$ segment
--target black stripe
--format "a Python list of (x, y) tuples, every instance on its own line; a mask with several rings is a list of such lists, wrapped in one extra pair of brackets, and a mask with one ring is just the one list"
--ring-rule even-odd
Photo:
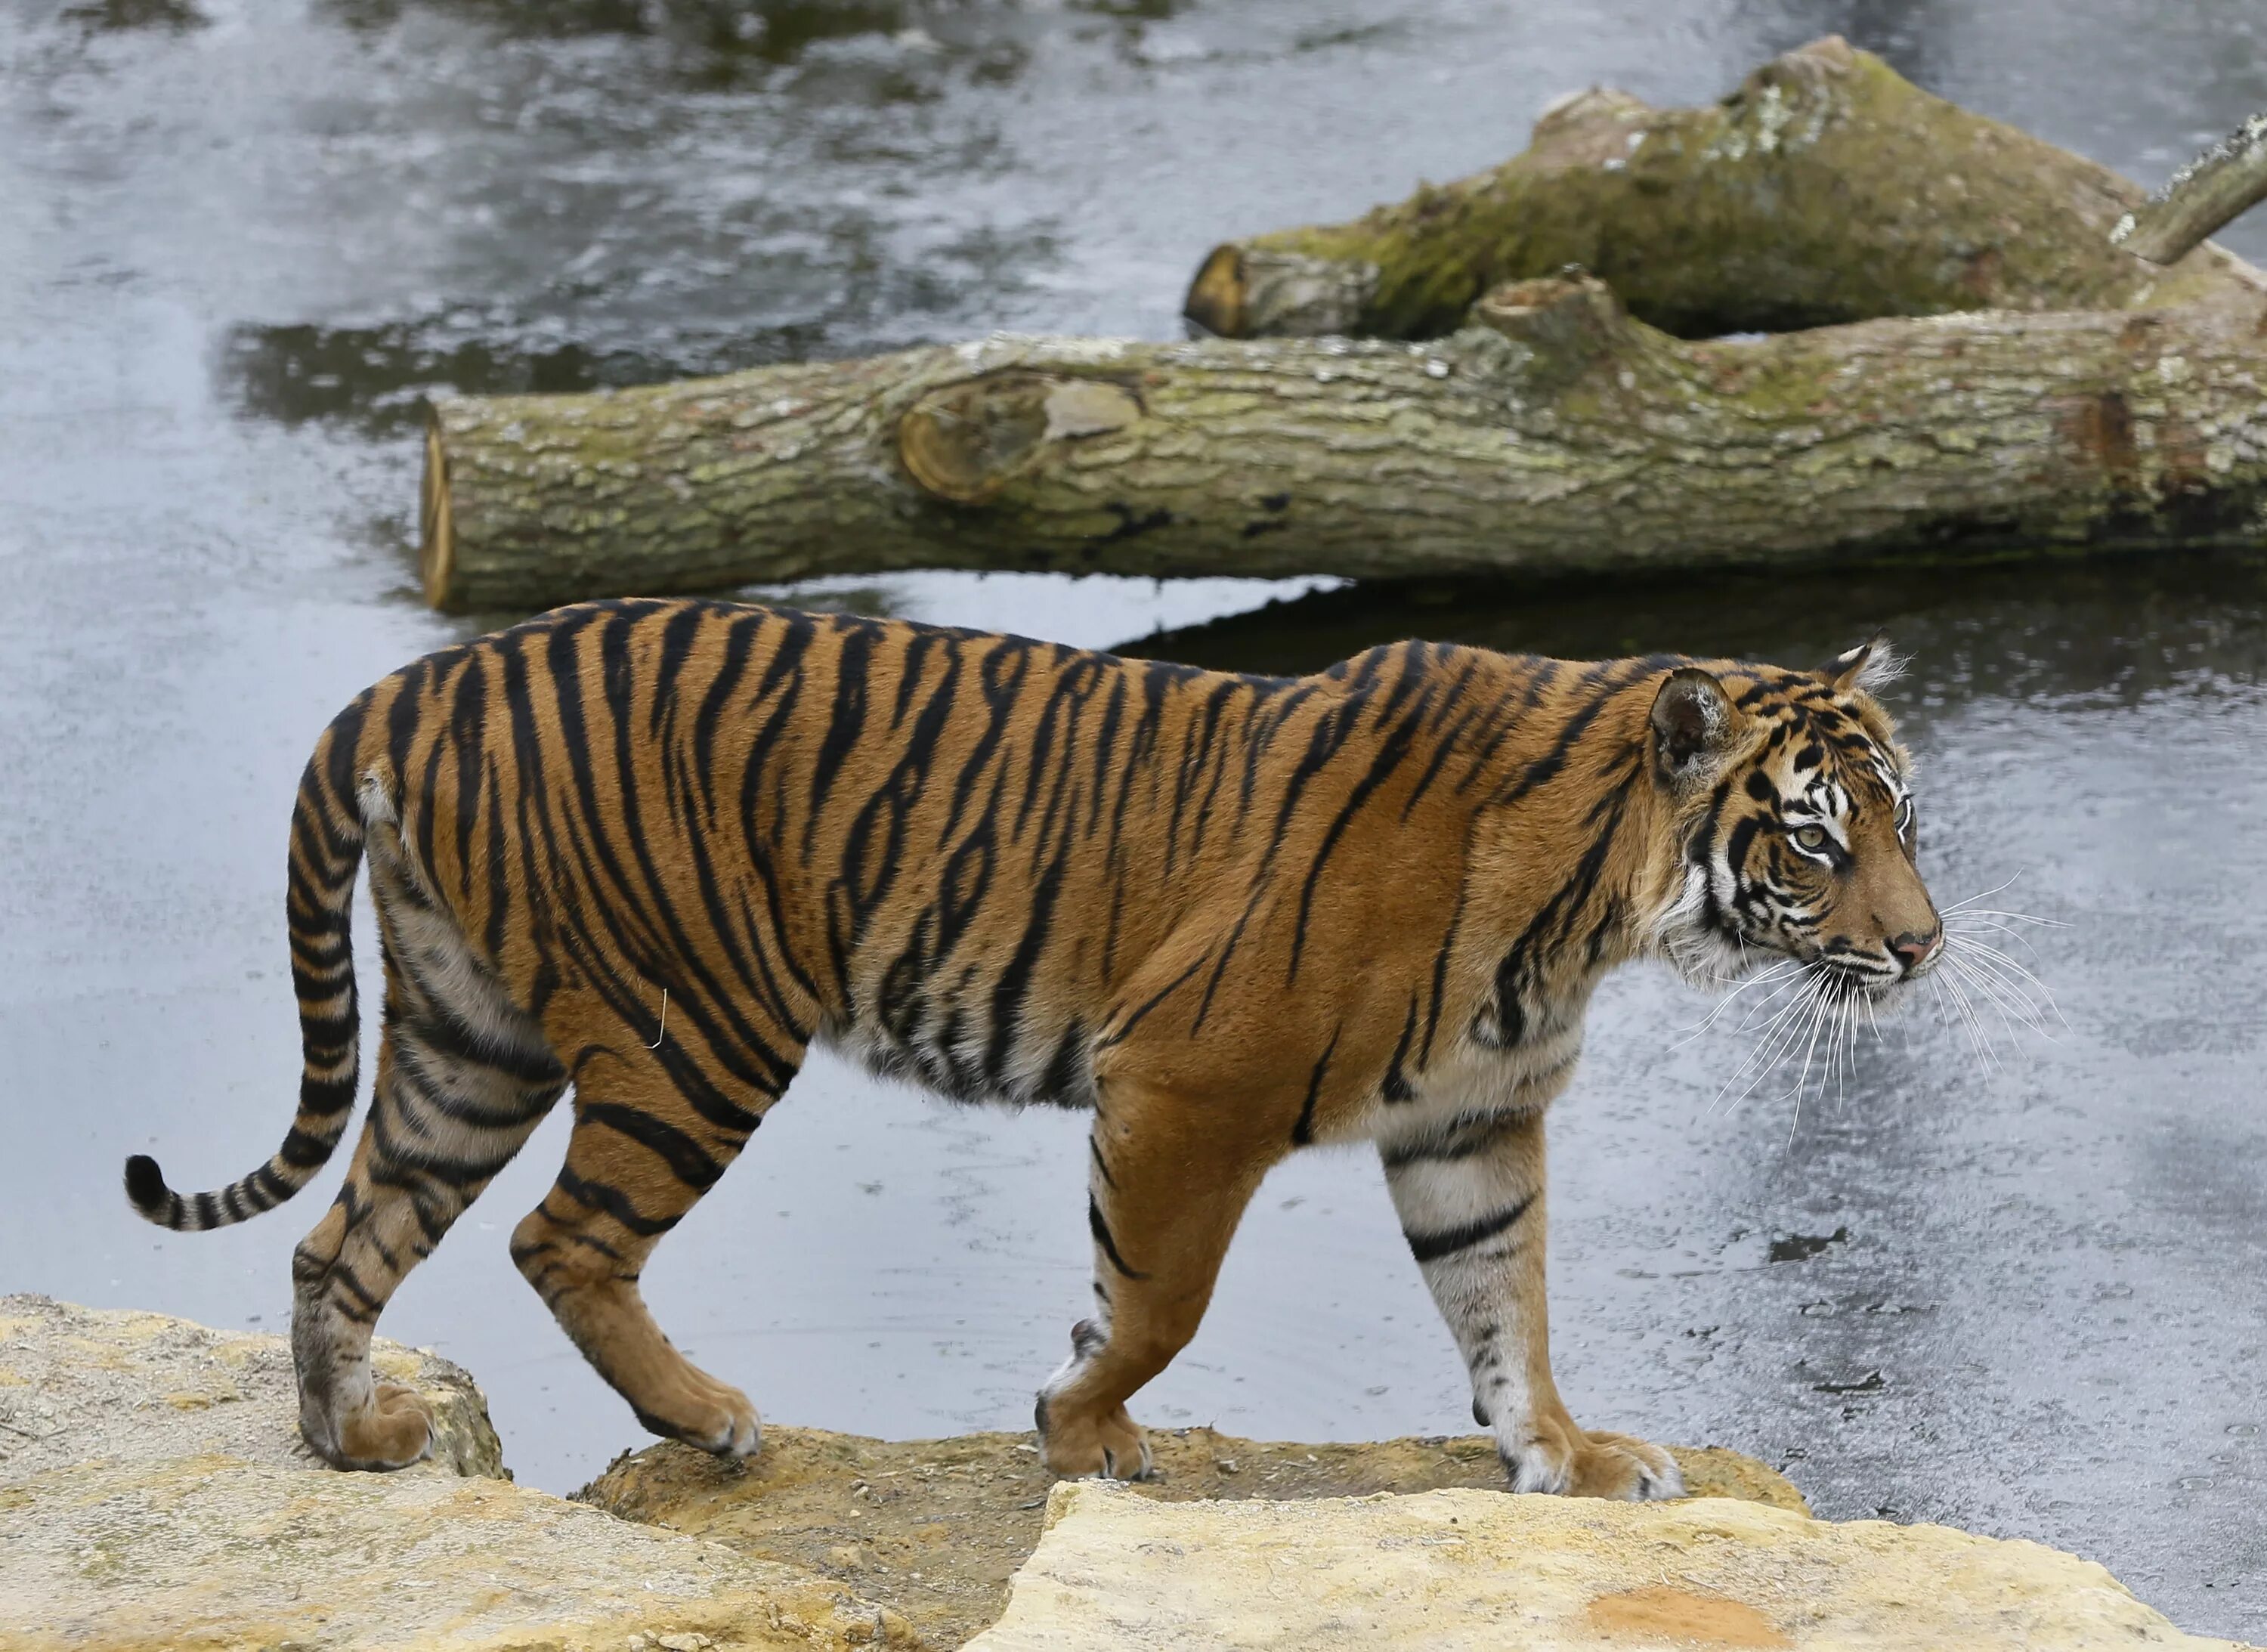
[(593, 1123), (605, 1127), (646, 1148), (663, 1159), (679, 1179), (696, 1191), (707, 1191), (721, 1176), (724, 1168), (687, 1134), (649, 1112), (613, 1103), (595, 1101), (583, 1103), (577, 1107), (577, 1124)]
[(1096, 1242), (1101, 1248), (1111, 1263), (1121, 1275), (1131, 1280), (1144, 1280), (1149, 1275), (1130, 1268), (1122, 1258), (1097, 1201), (1090, 1195), (1089, 1211), (1089, 1229)]
[[(767, 616), (758, 611), (736, 614), (727, 627), (721, 661), (694, 716), (692, 771), (701, 789), (706, 808), (713, 818), (715, 809), (714, 778), (714, 748), (720, 716), (745, 675), (750, 651)], [(792, 642), (796, 629), (790, 625), (789, 638), (782, 641), (782, 651)], [(807, 627), (802, 635), (807, 639)]]
[(327, 1161), (335, 1145), (334, 1140), (327, 1140), (311, 1134), (295, 1125), (287, 1134), (277, 1155), (288, 1167), (304, 1171), (319, 1166)]
[(1433, 1236), (1404, 1233), (1414, 1258), (1421, 1266), (1471, 1247), (1508, 1230), (1521, 1220), (1536, 1197), (1531, 1193), (1513, 1205), (1491, 1215)]
[(1338, 841), (1371, 795), (1389, 778), (1410, 753), (1432, 695), (1428, 688), (1403, 719), (1392, 726), (1380, 743), (1369, 767), (1350, 790), (1332, 820), (1308, 870), (1302, 889), (1287, 973), (1287, 982), (1295, 984), (1306, 939), (1313, 900), (1323, 870)]
[(351, 1108), (358, 1090), (358, 1077), (349, 1076), (342, 1078), (322, 1079), (303, 1076), (300, 1087), (298, 1106), (300, 1112), (326, 1118)]
[(1053, 1105), (1072, 1107), (1085, 1105), (1091, 1093), (1086, 1061), (1088, 1039), (1084, 1024), (1075, 1017), (1064, 1028), (1038, 1086), (1038, 1098)]
[(1014, 1044), (1023, 1004), (1049, 935), (1054, 908), (1065, 874), (1067, 844), (1044, 870), (1031, 900), (1031, 917), (1015, 951), (995, 983), (993, 995), (991, 1034), (985, 1065), (986, 1076), (997, 1086)]
[(457, 765), (455, 804), (459, 886), (460, 896), (470, 897), (474, 879), (473, 841), (481, 792), (481, 779), (487, 767), (486, 732), (487, 657), (484, 651), (474, 651), (469, 655), (453, 688), (451, 736), (456, 746)]
[(588, 1208), (605, 1213), (630, 1232), (648, 1238), (667, 1232), (681, 1219), (679, 1215), (652, 1219), (641, 1215), (622, 1191), (607, 1184), (588, 1181), (562, 1166), (556, 1181), (558, 1190)]
[(1445, 1000), (1448, 967), (1458, 936), (1470, 879), (1460, 882), (1456, 903), (1434, 958), (1423, 1037), (1417, 1060), (1420, 1072), (1429, 1066), (1434, 1037)]
[(1309, 1145), (1312, 1140), (1312, 1123), (1319, 1093), (1337, 1042), (1343, 1030), (1342, 1023), (1334, 1029), (1329, 1043), (1313, 1068), (1301, 1112), (1291, 1134), (1292, 1142), (1297, 1146)]
[(1405, 1074), (1404, 1064), (1413, 1039), (1417, 1016), (1417, 997), (1412, 994), (1410, 999), (1405, 1025), (1380, 1086), (1382, 1097), (1388, 1104), (1404, 1104), (1414, 1099), (1414, 1091)]
[(1398, 1146), (1381, 1149), (1381, 1162), (1389, 1172), (1415, 1163), (1448, 1163), (1469, 1158), (1492, 1148), (1508, 1130), (1534, 1116), (1529, 1113), (1508, 1112), (1455, 1118), (1431, 1134)]
[(864, 729), (870, 663), (877, 633), (872, 629), (862, 627), (847, 629), (835, 655), (835, 694), (826, 728), (815, 753), (808, 793), (803, 803), (804, 824), (801, 856), (807, 864), (815, 846), (817, 830), (831, 790)]
[(1200, 955), (1162, 989), (1141, 1005), (1098, 1041), (1098, 1047), (1113, 1046), (1126, 1039), (1144, 1018), (1188, 980), (1205, 964), (1206, 958)]

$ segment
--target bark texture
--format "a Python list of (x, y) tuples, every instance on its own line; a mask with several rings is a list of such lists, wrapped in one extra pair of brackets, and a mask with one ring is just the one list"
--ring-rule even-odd
[(2145, 207), (2141, 188), (2093, 162), (1919, 91), (1876, 57), (1830, 36), (1760, 66), (1729, 99), (1701, 108), (1657, 109), (1622, 92), (1596, 88), (1556, 105), (1536, 123), (1529, 149), (1491, 172), (1418, 193), (1351, 223), (1280, 231), (1220, 246), (1200, 266), (1185, 305), (1191, 320), (1224, 338), (1339, 334), (1420, 339), (1449, 332), (1491, 286), (1579, 267), (1610, 283), (1637, 317), (1682, 337), (1787, 330), (1871, 319), (1997, 309), (2098, 310), (2255, 297), (2257, 272), (2202, 239), (2221, 217), (2158, 268), (2109, 240), (2114, 226)]
[(1517, 283), (1488, 294), (1456, 334), (1429, 345), (1338, 339), (1145, 344), (1020, 337), (593, 396), (450, 400), (433, 413), (427, 476), (426, 591), (437, 606), (482, 609), (920, 566), (1148, 575), (1405, 575), (1803, 559), (1919, 540), (1976, 546), (2267, 544), (2267, 312), (2258, 301), (2134, 311), (1998, 312), (1867, 322), (1748, 341), (1682, 341), (1627, 314), (1603, 283), (1583, 277)]

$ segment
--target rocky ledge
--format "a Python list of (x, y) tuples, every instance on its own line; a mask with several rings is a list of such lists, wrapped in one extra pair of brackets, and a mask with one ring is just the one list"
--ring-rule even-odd
[(1647, 1508), (1501, 1494), (1485, 1439), (1405, 1440), (1366, 1446), (1266, 1444), (1194, 1430), (1156, 1436), (1163, 1479), (1135, 1488), (1049, 1482), (1028, 1435), (891, 1443), (811, 1430), (770, 1428), (761, 1457), (737, 1466), (667, 1445), (626, 1456), (571, 1501), (510, 1484), (477, 1385), (437, 1356), (385, 1344), (378, 1363), (433, 1400), (441, 1425), (436, 1460), (400, 1476), (333, 1474), (297, 1447), (289, 1353), (279, 1337), (231, 1335), (150, 1314), (101, 1312), (20, 1296), (0, 1298), (0, 1652), (226, 1648), (680, 1652), (747, 1648), (961, 1647), (978, 1652), (1169, 1648), (2235, 1648), (2183, 1635), (2095, 1566), (2045, 1548), (1932, 1528), (1811, 1520), (1791, 1486), (1763, 1465), (1721, 1449), (1677, 1453), (1699, 1497)]
[[(1042, 1466), (1032, 1435), (989, 1433), (900, 1443), (773, 1425), (756, 1459), (732, 1464), (673, 1443), (625, 1455), (576, 1497), (624, 1517), (722, 1542), (737, 1551), (823, 1575), (902, 1615), (932, 1646), (956, 1648), (999, 1618), (1018, 1572), (1041, 1541), (1054, 1479)], [(1502, 1474), (1492, 1438), (1478, 1436), (1313, 1445), (1260, 1443), (1195, 1428), (1150, 1433), (1157, 1479), (1126, 1488), (1136, 1500), (1169, 1503), (1330, 1500), (1463, 1487), (1503, 1501)], [(1755, 1460), (1720, 1448), (1676, 1450), (1689, 1487), (1700, 1497), (1748, 1499), (1807, 1516), (1801, 1496), (1786, 1479)]]

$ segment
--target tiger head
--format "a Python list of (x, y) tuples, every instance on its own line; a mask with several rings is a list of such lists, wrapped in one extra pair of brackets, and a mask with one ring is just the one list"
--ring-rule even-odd
[(1692, 980), (1719, 982), (1767, 954), (1783, 955), (1827, 973), (1837, 986), (1882, 998), (1934, 967), (1943, 951), (1943, 925), (1917, 867), (1917, 820), (1908, 785), (1911, 762), (1870, 691), (1896, 676), (1900, 666), (1879, 635), (1812, 673), (1752, 666), (1678, 667), (1662, 684), (1652, 708), (1650, 741), (1656, 781), (1669, 795), (1682, 853), (1678, 885), (1655, 930), (1661, 951)]

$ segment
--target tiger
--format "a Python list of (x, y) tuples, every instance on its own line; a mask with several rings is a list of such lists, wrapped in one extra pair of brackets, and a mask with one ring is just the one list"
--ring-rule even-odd
[(556, 1181), (511, 1234), (510, 1256), (576, 1346), (651, 1433), (738, 1457), (760, 1443), (750, 1399), (675, 1350), (640, 1296), (648, 1257), (740, 1154), (815, 1042), (954, 1100), (1075, 1108), (1090, 1115), (1086, 1164), (1094, 1300), (1034, 1408), (1043, 1462), (1060, 1476), (1149, 1477), (1152, 1453), (1126, 1406), (1192, 1338), (1243, 1212), (1270, 1168), (1300, 1149), (1373, 1144), (1407, 1245), (1468, 1368), (1474, 1413), (1515, 1490), (1649, 1501), (1683, 1493), (1676, 1459), (1643, 1438), (1577, 1427), (1553, 1384), (1545, 1305), (1545, 1112), (1575, 1072), (1591, 993), (1608, 971), (1647, 958), (1714, 982), (1766, 956), (1797, 961), (1842, 995), (1889, 1000), (1937, 961), (1943, 929), (1919, 870), (1910, 760), (1874, 692), (1895, 664), (1878, 636), (1815, 671), (1659, 655), (1585, 664), (1415, 640), (1374, 648), (1309, 676), (1236, 674), (908, 620), (693, 599), (622, 599), (575, 605), (420, 658), (363, 691), (323, 730), (298, 785), (290, 829), (286, 914), (304, 1060), (295, 1120), (268, 1161), (220, 1191), (178, 1195), (149, 1156), (126, 1162), (128, 1197), (150, 1222), (185, 1231), (242, 1222), (292, 1197), (334, 1153), (357, 1099), (360, 1017), (352, 950), (353, 891), (367, 861), (385, 985), (372, 1100), (337, 1199), (293, 1253), (291, 1341), (304, 1441), (338, 1469), (395, 1470), (429, 1450), (431, 1414), (415, 1392), (372, 1380), (369, 1342), (390, 1296), (571, 1088), (573, 1127)]

